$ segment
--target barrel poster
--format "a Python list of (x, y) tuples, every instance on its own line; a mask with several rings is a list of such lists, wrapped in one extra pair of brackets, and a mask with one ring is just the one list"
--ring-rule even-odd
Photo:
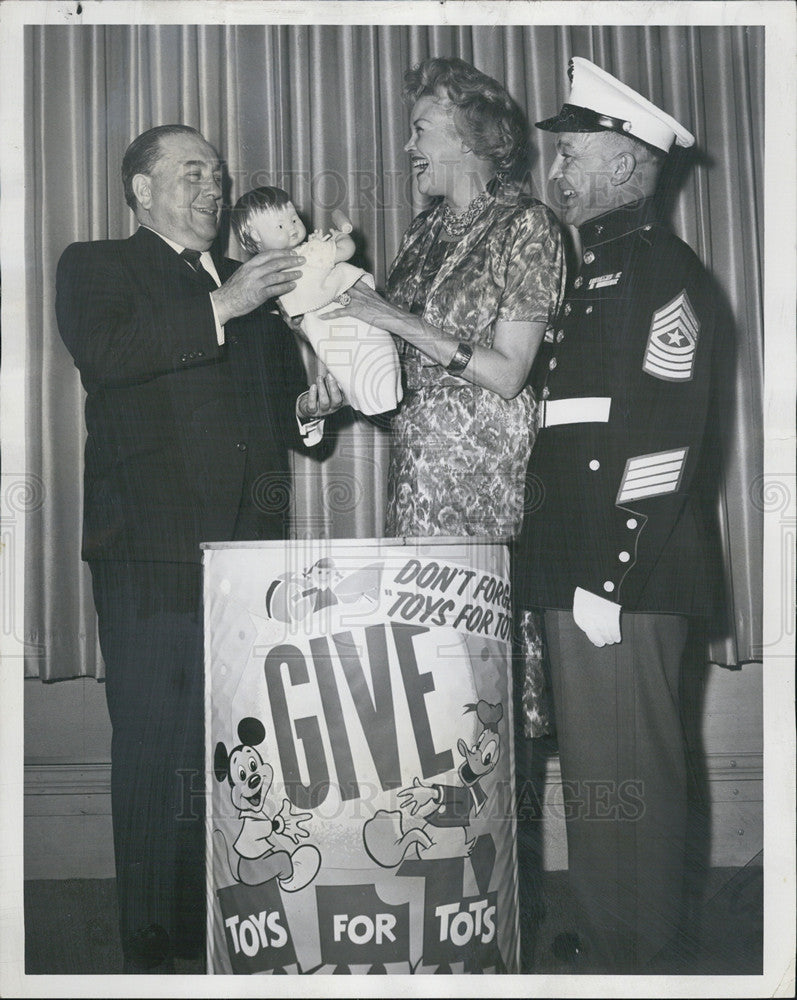
[(502, 544), (468, 539), (334, 540), (208, 545), (205, 550), (208, 938), (208, 970), (218, 974), (517, 973), (519, 952), (511, 667), (511, 613), (507, 550)]

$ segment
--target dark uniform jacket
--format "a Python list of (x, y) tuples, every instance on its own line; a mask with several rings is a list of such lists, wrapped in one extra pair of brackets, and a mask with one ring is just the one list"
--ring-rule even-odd
[[(200, 541), (283, 537), (289, 508), (289, 449), (301, 441), (295, 418), (295, 400), (307, 384), (292, 332), (264, 307), (225, 325), (225, 344), (220, 348), (205, 276), (196, 274), (160, 236), (142, 226), (129, 240), (75, 243), (65, 250), (58, 265), (56, 309), (61, 336), (73, 357), (87, 394), (84, 491), (83, 558), (201, 562)], [(213, 256), (222, 283), (239, 263)]]
[(700, 477), (705, 466), (701, 456), (711, 383), (715, 309), (709, 277), (690, 247), (655, 222), (650, 200), (592, 219), (580, 228), (583, 266), (566, 297), (551, 343), (543, 344), (534, 369), (538, 393), (544, 403), (543, 422), (529, 465), (528, 509), (515, 558), (518, 605), (571, 610), (577, 586), (620, 604), (627, 611), (698, 614), (709, 611), (710, 595)]

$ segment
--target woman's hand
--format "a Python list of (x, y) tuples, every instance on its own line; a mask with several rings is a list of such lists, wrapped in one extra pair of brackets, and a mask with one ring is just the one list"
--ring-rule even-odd
[(444, 366), (450, 361), (458, 345), (458, 341), (429, 324), (420, 317), (391, 304), (361, 279), (340, 296), (347, 303), (339, 308), (324, 314), (324, 321), (352, 317), (372, 326), (377, 327), (399, 337), (415, 347), (436, 362)]
[[(499, 321), (495, 325), (492, 346), (475, 345), (471, 360), (459, 377), (494, 392), (506, 399), (511, 399), (523, 389), (547, 325), (540, 321)], [(434, 326), (422, 318), (390, 304), (361, 280), (346, 292), (350, 300), (345, 306), (325, 314), (324, 319), (331, 320), (351, 316), (396, 335), (415, 347), (433, 361), (445, 369), (454, 357), (460, 342), (458, 338)]]
[(403, 311), (391, 305), (361, 279), (343, 294), (341, 298), (349, 297), (347, 303), (330, 312), (325, 312), (324, 321), (347, 317), (352, 317), (373, 326), (379, 327), (390, 332), (398, 332), (391, 329), (397, 320), (408, 315)]

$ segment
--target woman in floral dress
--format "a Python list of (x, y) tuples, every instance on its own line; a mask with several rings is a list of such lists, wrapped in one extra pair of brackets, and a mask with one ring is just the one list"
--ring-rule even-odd
[(536, 352), (558, 309), (564, 282), (564, 257), (559, 227), (548, 207), (518, 192), (508, 180), (526, 163), (527, 127), (521, 110), (502, 86), (460, 59), (429, 59), (405, 76), (405, 98), (412, 104), (410, 141), (406, 144), (419, 193), (439, 200), (415, 219), (402, 240), (388, 279), (385, 299), (358, 283), (337, 315), (353, 315), (400, 337), (405, 399), (393, 419), (385, 536), (471, 535), (476, 536), (513, 536), (522, 523), (525, 472), (536, 429), (536, 403), (527, 379)]

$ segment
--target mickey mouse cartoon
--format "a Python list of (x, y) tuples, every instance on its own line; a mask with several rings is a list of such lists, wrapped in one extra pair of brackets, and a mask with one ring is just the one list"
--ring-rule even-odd
[(248, 885), (260, 885), (276, 877), (283, 891), (294, 892), (305, 887), (314, 879), (320, 867), (321, 855), (314, 845), (300, 845), (292, 852), (275, 848), (271, 838), (276, 833), (298, 844), (298, 839), (310, 836), (303, 825), (313, 818), (310, 812), (294, 812), (288, 799), (284, 799), (279, 813), (272, 818), (265, 813), (266, 797), (273, 781), (273, 770), (255, 747), (264, 742), (266, 734), (263, 724), (256, 718), (246, 717), (238, 725), (239, 744), (228, 753), (224, 743), (217, 743), (214, 756), (214, 771), (218, 781), (227, 780), (231, 789), (231, 799), (244, 823), (233, 847), (238, 857), (237, 870), (230, 864), (238, 881)]

